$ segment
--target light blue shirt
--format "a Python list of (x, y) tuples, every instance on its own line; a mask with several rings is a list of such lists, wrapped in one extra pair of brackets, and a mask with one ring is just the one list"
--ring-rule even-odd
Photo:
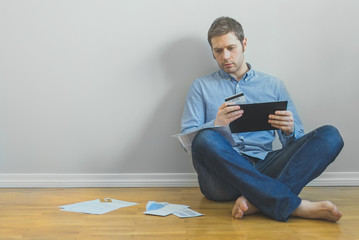
[(218, 108), (224, 103), (224, 99), (232, 95), (243, 92), (247, 103), (255, 103), (279, 101), (288, 101), (287, 109), (293, 113), (294, 123), (295, 125), (293, 134), (287, 136), (279, 130), (262, 131), (238, 133), (232, 134), (235, 144), (234, 148), (237, 152), (260, 159), (264, 159), (269, 152), (274, 150), (272, 148), (272, 143), (275, 138), (276, 131), (283, 146), (284, 146), (304, 135), (304, 130), (294, 105), (282, 81), (272, 76), (253, 70), (249, 64), (247, 64), (250, 69), (239, 82), (235, 78), (221, 70), (195, 80), (190, 87), (185, 104), (181, 124), (181, 133), (183, 133), (207, 127), (214, 126)]

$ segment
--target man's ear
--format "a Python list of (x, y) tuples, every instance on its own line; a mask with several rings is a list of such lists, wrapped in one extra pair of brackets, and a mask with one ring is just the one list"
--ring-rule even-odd
[(246, 50), (247, 44), (247, 38), (244, 38), (242, 42), (243, 52)]

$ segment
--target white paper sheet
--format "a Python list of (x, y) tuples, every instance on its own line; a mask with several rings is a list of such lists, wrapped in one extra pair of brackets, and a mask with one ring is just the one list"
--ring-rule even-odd
[(193, 210), (188, 208), (189, 209), (185, 209), (179, 212), (176, 212), (172, 214), (174, 215), (181, 218), (186, 218), (195, 217), (202, 216), (204, 215)]
[(177, 134), (172, 136), (172, 137), (176, 137), (180, 142), (182, 146), (185, 150), (187, 153), (191, 154), (191, 150), (192, 142), (195, 137), (198, 133), (200, 131), (206, 129), (211, 129), (217, 131), (223, 135), (230, 143), (233, 147), (235, 145), (230, 128), (227, 126), (212, 126), (214, 127), (210, 127), (197, 129), (193, 131), (181, 134)]
[(139, 203), (128, 202), (109, 198), (105, 198), (105, 202), (101, 202), (100, 199), (99, 199), (71, 204), (67, 205), (59, 206), (60, 207), (62, 211), (68, 211), (81, 213), (94, 214), (103, 214), (116, 210), (120, 208), (136, 205)]

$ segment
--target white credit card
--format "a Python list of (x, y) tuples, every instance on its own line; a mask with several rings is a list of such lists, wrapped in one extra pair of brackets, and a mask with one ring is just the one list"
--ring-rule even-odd
[(226, 98), (225, 97), (225, 101), (233, 105), (244, 104), (246, 103), (246, 99), (245, 98), (244, 93), (239, 93), (234, 95), (233, 95)]

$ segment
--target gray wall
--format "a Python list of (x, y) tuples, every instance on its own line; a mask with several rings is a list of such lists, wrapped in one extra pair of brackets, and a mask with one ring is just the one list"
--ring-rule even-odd
[(277, 76), (284, 81), (296, 104), (307, 131), (324, 124), (333, 124), (339, 128), (345, 140), (345, 148), (328, 172), (359, 172), (356, 144), (356, 140), (359, 135), (359, 114), (355, 107), (359, 102), (358, 66), (359, 49), (358, 16), (359, 2), (354, 0), (255, 1), (225, 0), (178, 1), (156, 0), (149, 1), (141, 0), (116, 1), (74, 0), (24, 1), (0, 0), (0, 173), (194, 173), (189, 157), (182, 150), (177, 140), (169, 136), (178, 132), (185, 95), (193, 79), (217, 69), (206, 40), (207, 30), (214, 19), (223, 15), (234, 17), (242, 23), (248, 40), (247, 59), (255, 69)]

